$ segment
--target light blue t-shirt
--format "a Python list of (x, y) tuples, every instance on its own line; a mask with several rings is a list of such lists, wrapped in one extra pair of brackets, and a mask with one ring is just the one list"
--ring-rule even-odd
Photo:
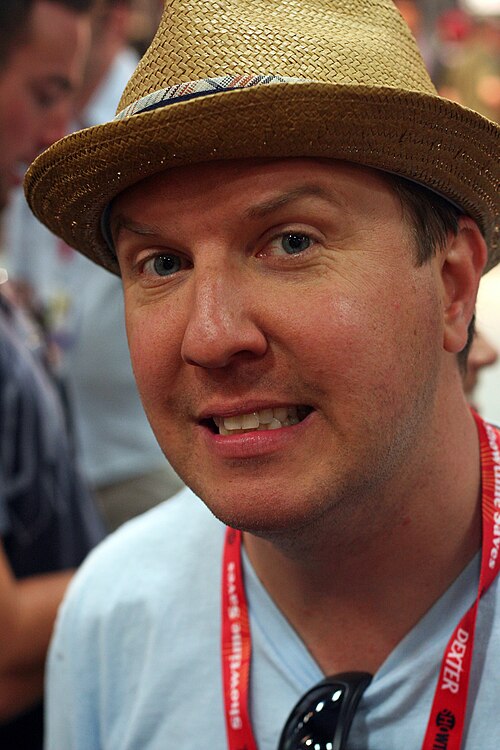
[[(47, 750), (223, 750), (227, 747), (223, 709), (220, 636), (221, 569), (224, 528), (188, 489), (175, 498), (127, 524), (96, 549), (78, 572), (61, 611), (49, 657)], [(394, 650), (374, 677), (358, 708), (350, 734), (349, 750), (421, 750), (444, 647), (459, 619), (475, 599), (480, 564), (477, 556), (436, 604)], [(252, 723), (259, 750), (275, 750), (282, 726), (299, 697), (323, 676), (318, 666), (258, 580), (247, 559), (243, 559), (252, 633), (251, 694), (250, 698)], [(480, 602), (464, 750), (497, 750), (500, 746), (500, 627), (498, 580)]]

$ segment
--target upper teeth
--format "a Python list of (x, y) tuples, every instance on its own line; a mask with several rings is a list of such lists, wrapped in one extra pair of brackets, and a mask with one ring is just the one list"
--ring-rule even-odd
[(240, 432), (250, 430), (270, 430), (292, 425), (296, 424), (300, 421), (296, 405), (288, 407), (280, 407), (264, 409), (254, 412), (227, 417), (214, 417), (215, 422), (219, 428), (219, 433), (223, 435), (227, 435), (236, 431)]

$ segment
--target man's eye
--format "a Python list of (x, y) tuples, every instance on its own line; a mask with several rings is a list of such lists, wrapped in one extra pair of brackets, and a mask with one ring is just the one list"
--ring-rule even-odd
[(294, 254), (302, 252), (310, 247), (312, 243), (311, 238), (306, 235), (302, 234), (290, 233), (292, 234), (286, 234), (282, 236), (281, 241), (283, 249), (289, 254)]
[(158, 276), (168, 276), (174, 274), (182, 269), (182, 262), (179, 256), (171, 254), (162, 254), (149, 259), (144, 265), (144, 270), (146, 273)]
[(288, 255), (293, 255), (301, 253), (308, 249), (315, 241), (308, 235), (298, 232), (288, 232), (277, 237), (272, 241), (270, 246), (275, 254), (285, 253)]
[(58, 103), (62, 95), (60, 91), (55, 91), (46, 87), (35, 86), (33, 89), (33, 97), (38, 107), (45, 110), (50, 109)]

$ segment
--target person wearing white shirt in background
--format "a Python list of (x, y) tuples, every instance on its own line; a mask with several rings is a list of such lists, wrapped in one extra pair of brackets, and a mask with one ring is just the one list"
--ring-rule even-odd
[[(41, 750), (43, 742), (43, 688), (46, 652), (59, 604), (74, 571), (89, 551), (105, 534), (87, 486), (78, 469), (58, 387), (40, 330), (21, 307), (2, 267), (0, 271), (0, 743), (1, 750)], [(66, 131), (71, 111), (71, 97), (80, 83), (89, 46), (91, 0), (1, 0), (0, 7), (0, 206), (3, 210), (27, 163)]]
[[(7, 264), (11, 278), (27, 282), (41, 303), (49, 333), (61, 353), (61, 374), (66, 380), (82, 466), (109, 530), (174, 494), (183, 485), (160, 451), (142, 408), (133, 376), (123, 320), (123, 296), (119, 280), (82, 256), (53, 235), (32, 216), (21, 192), (16, 198), (6, 218)], [(127, 0), (104, 0), (94, 13), (92, 43), (84, 84), (77, 96), (74, 129), (88, 127), (112, 118), (124, 87), (138, 62), (136, 52), (127, 45), (131, 2)]]

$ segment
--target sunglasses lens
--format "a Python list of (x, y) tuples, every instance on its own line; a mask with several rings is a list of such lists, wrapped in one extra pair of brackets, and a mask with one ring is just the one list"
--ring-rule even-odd
[(350, 673), (335, 678), (328, 678), (308, 692), (295, 706), (282, 732), (278, 750), (344, 750), (350, 726), (361, 695), (371, 680), (371, 676), (364, 673)]
[(319, 689), (310, 692), (307, 699), (307, 705), (298, 705), (287, 723), (288, 733), (287, 740), (283, 746), (283, 750), (295, 750), (299, 748), (311, 748), (311, 750), (333, 750), (333, 740), (338, 722), (340, 709), (345, 695), (345, 688), (340, 686), (331, 690)]

